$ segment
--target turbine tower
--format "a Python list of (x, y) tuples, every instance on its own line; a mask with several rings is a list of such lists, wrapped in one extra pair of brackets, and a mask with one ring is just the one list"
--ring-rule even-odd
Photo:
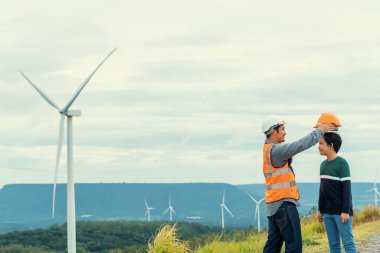
[(257, 219), (258, 231), (259, 233), (261, 229), (260, 226), (260, 208), (259, 206), (261, 203), (265, 198), (263, 198), (259, 200), (258, 201), (254, 198), (247, 192), (247, 193), (251, 199), (252, 201), (256, 203), (255, 214), (255, 219)]
[(145, 198), (144, 200), (146, 207), (146, 211), (145, 216), (148, 220), (149, 223), (151, 220), (151, 210), (155, 209), (156, 208), (149, 207)]
[(173, 217), (173, 213), (176, 214), (176, 213), (174, 209), (171, 204), (171, 197), (169, 197), (169, 206), (167, 210), (166, 208), (166, 210), (163, 214), (163, 215), (167, 213), (168, 211), (170, 216), (170, 220), (171, 222)]
[(55, 210), (55, 199), (57, 178), (63, 140), (65, 119), (67, 116), (67, 189), (67, 227), (68, 253), (76, 253), (76, 228), (75, 205), (74, 173), (73, 162), (73, 150), (72, 117), (78, 116), (82, 115), (80, 110), (70, 110), (70, 108), (80, 93), (96, 72), (103, 64), (114, 52), (117, 49), (115, 48), (106, 56), (82, 83), (77, 90), (74, 95), (65, 106), (61, 108), (41, 90), (21, 71), (22, 75), (42, 97), (46, 102), (56, 109), (61, 116), (60, 119), (60, 124), (58, 142), (56, 157), (55, 171), (53, 193), (52, 213), (52, 217), (54, 220)]
[(232, 216), (230, 217), (234, 217), (230, 210), (228, 208), (225, 204), (225, 190), (223, 193), (222, 203), (220, 204), (221, 210), (222, 225), (222, 229), (224, 229), (224, 210), (225, 210)]
[(374, 202), (376, 208), (378, 206), (377, 201), (378, 203), (378, 198), (376, 197), (380, 196), (380, 194), (377, 187), (376, 188), (377, 180), (377, 169), (376, 172), (374, 184), (373, 188), (372, 188), (366, 192), (370, 192), (373, 191), (374, 193)]

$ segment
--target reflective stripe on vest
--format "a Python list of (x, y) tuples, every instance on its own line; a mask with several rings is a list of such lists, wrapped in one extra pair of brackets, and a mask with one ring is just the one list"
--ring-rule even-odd
[(283, 188), (287, 188), (293, 186), (297, 185), (296, 184), (296, 182), (294, 181), (290, 182), (280, 183), (278, 183), (270, 185), (267, 185), (266, 188), (268, 190), (278, 189)]
[(282, 168), (284, 169), (280, 169), (272, 173), (264, 173), (264, 177), (266, 178), (273, 177), (279, 175), (289, 173), (293, 171), (289, 168)]

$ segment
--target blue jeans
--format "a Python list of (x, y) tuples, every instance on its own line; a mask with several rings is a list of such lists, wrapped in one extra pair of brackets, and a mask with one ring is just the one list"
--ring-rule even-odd
[(353, 218), (351, 215), (349, 222), (345, 223), (341, 222), (341, 216), (337, 215), (323, 214), (323, 218), (328, 239), (330, 249), (330, 253), (341, 253), (340, 240), (341, 239), (345, 249), (346, 253), (355, 253), (357, 252), (354, 239), (352, 232), (352, 226)]
[(285, 242), (285, 253), (302, 253), (302, 240), (301, 229), (298, 211), (296, 206), (292, 203), (288, 202), (284, 202), (281, 206), (279, 210), (272, 216), (268, 218), (268, 239), (263, 249), (263, 253), (280, 253), (284, 240)]

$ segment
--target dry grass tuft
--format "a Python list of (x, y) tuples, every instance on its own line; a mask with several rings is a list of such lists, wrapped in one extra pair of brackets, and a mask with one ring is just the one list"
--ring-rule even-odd
[(148, 245), (148, 253), (186, 253), (190, 252), (189, 243), (186, 241), (181, 241), (178, 237), (176, 230), (176, 225), (172, 226), (168, 225), (163, 225), (165, 226), (162, 226), (157, 234), (153, 240)]

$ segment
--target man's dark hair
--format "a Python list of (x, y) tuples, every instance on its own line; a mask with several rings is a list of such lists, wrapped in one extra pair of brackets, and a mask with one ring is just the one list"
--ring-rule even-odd
[(339, 134), (330, 132), (326, 132), (323, 137), (326, 142), (328, 146), (332, 146), (336, 153), (339, 151), (342, 143), (342, 140)]
[(271, 133), (266, 135), (266, 137), (268, 140), (270, 136), (273, 131), (277, 131), (278, 132), (281, 125), (280, 123), (279, 125), (278, 125), (274, 127), (272, 132)]

